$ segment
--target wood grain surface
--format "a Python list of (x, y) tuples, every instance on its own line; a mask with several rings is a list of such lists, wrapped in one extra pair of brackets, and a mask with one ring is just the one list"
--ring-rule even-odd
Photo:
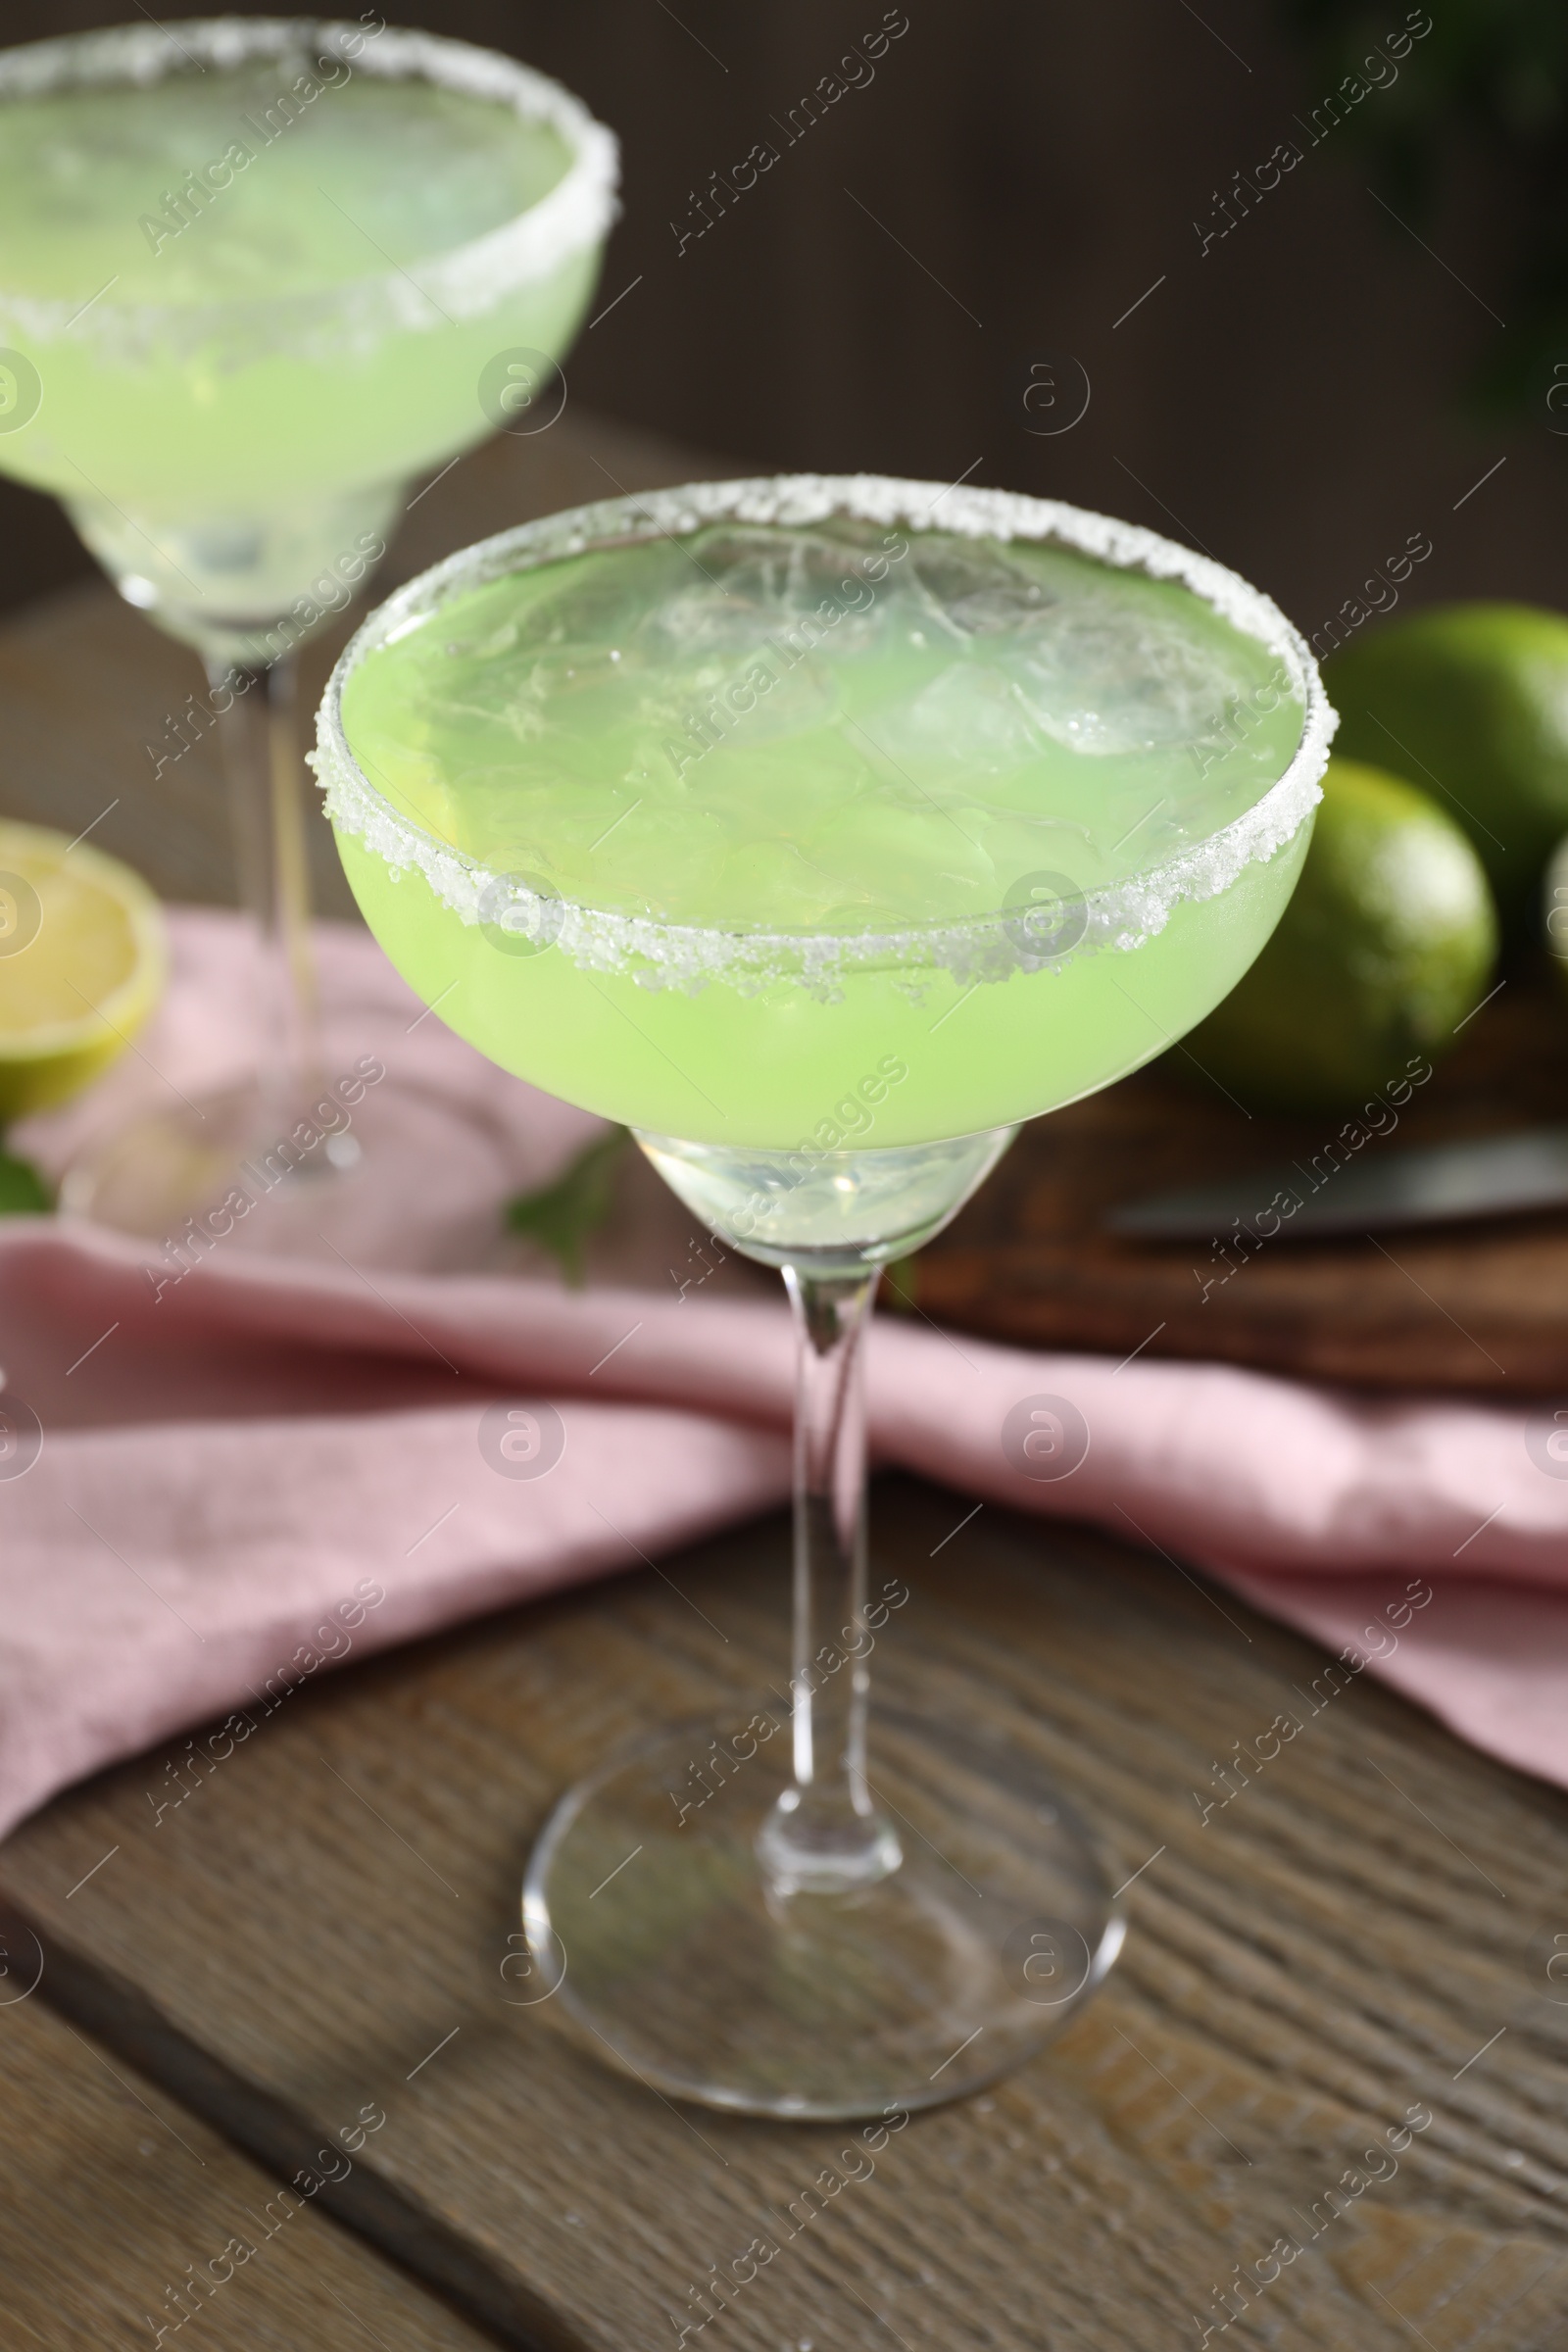
[(0, 2337), (8, 2352), (106, 2352), (106, 2348), (176, 2341), (188, 2325), (208, 2352), (326, 2352), (326, 2347), (382, 2345), (384, 2352), (481, 2352), (487, 2339), (330, 2220), (297, 2188), (259, 2168), (125, 2063), (30, 1995), (39, 1953), (29, 1937), (12, 1935), (0, 1956)]
[(1212, 1181), (1256, 1178), (1248, 1225), (1269, 1207), (1280, 1167), (1332, 1186), (1332, 1146), (1342, 1164), (1377, 1162), (1412, 1147), (1568, 1120), (1568, 992), (1554, 971), (1518, 972), (1467, 1025), (1454, 1053), (1397, 1109), (1385, 1102), (1369, 1114), (1379, 1136), (1352, 1115), (1281, 1119), (1207, 1085), (1183, 1048), (1100, 1095), (1031, 1124), (959, 1220), (897, 1278), (926, 1314), (1017, 1345), (1221, 1359), (1374, 1389), (1438, 1389), (1522, 1396), (1568, 1386), (1568, 1210), (1483, 1223), (1304, 1241), (1227, 1233), (1215, 1242), (1151, 1243), (1106, 1232), (1105, 1211), (1122, 1201)]
[[(647, 2352), (675, 2343), (696, 2287), (768, 2231), (781, 2251), (700, 2339), (766, 2352), (807, 2343), (846, 2352), (1030, 2346), (1165, 2352), (1224, 2319), (1214, 2291), (1248, 2265), (1252, 2302), (1233, 2323), (1236, 2340), (1282, 2349), (1556, 2352), (1568, 2276), (1568, 1990), (1547, 1968), (1568, 1946), (1568, 1800), (1471, 1754), (1363, 1676), (1342, 1687), (1310, 1647), (1162, 1562), (991, 1510), (940, 1490), (890, 1482), (877, 1494), (876, 1559), (913, 1588), (876, 1660), (883, 1690), (918, 1709), (1002, 1719), (1068, 1784), (1132, 1878), (1130, 1941), (1105, 1989), (1057, 2045), (984, 2097), (912, 2119), (858, 2180), (844, 2128), (772, 2126), (679, 2110), (599, 2066), (503, 1974), (526, 1847), (559, 1790), (626, 1736), (762, 1690), (785, 1658), (786, 1529), (770, 1520), (635, 1577), (469, 1628), (304, 1691), (207, 1774), (179, 1741), (58, 1800), (0, 1852), (0, 1903), (43, 1941), (46, 1994), (284, 2177), (370, 2101), (389, 2119), (323, 2205), (414, 2266), (511, 2345)], [(844, 2186), (789, 2238), (789, 2205), (829, 2167)], [(1265, 1729), (1288, 1712), (1301, 1729), (1264, 1764)], [(159, 1818), (177, 1772), (183, 1758), (191, 1793)]]

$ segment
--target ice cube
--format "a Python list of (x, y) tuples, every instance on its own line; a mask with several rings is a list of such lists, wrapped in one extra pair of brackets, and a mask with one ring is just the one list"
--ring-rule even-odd
[(682, 544), (690, 566), (687, 578), (655, 605), (643, 621), (643, 634), (662, 658), (710, 655), (738, 660), (770, 636), (804, 649), (826, 640), (860, 652), (871, 640), (864, 623), (876, 601), (870, 584), (857, 567), (859, 551), (823, 535), (805, 532), (748, 530), (739, 526), (716, 526)]
[(731, 662), (710, 662), (682, 677), (661, 679), (641, 697), (636, 713), (640, 733), (660, 746), (662, 758), (684, 775), (692, 758), (722, 749), (745, 753), (826, 726), (838, 707), (837, 689), (825, 664), (808, 658), (792, 662), (777, 648), (759, 641)]
[(641, 564), (616, 569), (616, 550), (589, 555), (563, 565), (560, 581), (546, 575), (541, 593), (514, 616), (517, 650), (532, 653), (547, 647), (593, 644), (624, 651), (653, 603), (683, 588), (690, 569), (677, 543), (656, 544), (644, 551)]
[(1245, 691), (1245, 683), (1220, 649), (1206, 641), (1176, 615), (1130, 605), (1127, 600), (1093, 596), (1058, 604), (1038, 615), (998, 653), (1036, 724), (1055, 741), (1092, 756), (1126, 755), (1193, 742), (1213, 728), (1229, 698)]
[(1053, 590), (996, 549), (935, 534), (914, 542), (906, 578), (900, 582), (901, 599), (921, 609), (921, 618), (936, 620), (958, 640), (1012, 634), (1056, 602)]
[(909, 700), (880, 708), (863, 722), (865, 736), (882, 758), (876, 764), (896, 782), (901, 770), (921, 784), (971, 783), (977, 775), (1001, 776), (1011, 773), (1039, 755), (1043, 748), (1028, 700), (1003, 670), (986, 662), (956, 661)]
[(639, 649), (660, 663), (713, 660), (734, 664), (755, 650), (776, 623), (775, 608), (767, 601), (745, 592), (737, 580), (707, 584), (693, 576), (647, 611), (637, 624), (636, 638)]
[(821, 532), (780, 529), (759, 530), (723, 524), (696, 534), (688, 545), (692, 560), (732, 591), (778, 612), (808, 611), (823, 596), (833, 592), (866, 552), (857, 541), (848, 542)]

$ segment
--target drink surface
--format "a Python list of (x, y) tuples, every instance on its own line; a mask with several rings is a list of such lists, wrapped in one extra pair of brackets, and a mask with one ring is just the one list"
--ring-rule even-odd
[[(614, 149), (570, 98), (511, 62), (397, 29), (321, 28), (309, 46), (289, 28), (238, 24), (180, 27), (188, 61), (152, 25), (0, 55), (0, 466), (68, 499), (83, 534), (116, 575), (143, 568), (160, 594), (132, 594), (150, 606), (187, 586), (221, 605), (233, 554), (183, 535), (217, 521), (299, 518), (281, 568), (305, 562), (322, 501), (395, 483), (481, 438), (505, 418), (479, 397), (485, 363), (519, 346), (558, 358), (582, 315), (610, 213)], [(561, 233), (547, 251), (490, 250), (558, 194)], [(265, 608), (261, 564), (233, 583), (239, 608)], [(358, 509), (337, 530), (345, 553), (367, 518)], [(450, 274), (471, 253), (474, 265), (459, 285)]]
[(784, 931), (899, 932), (1014, 907), (1043, 871), (1084, 894), (1125, 881), (1221, 830), (1276, 782), (1298, 746), (1303, 713), (1270, 650), (1226, 622), (1187, 587), (1115, 570), (1069, 548), (911, 534), (842, 522), (810, 532), (721, 524), (690, 537), (587, 553), (476, 589), (359, 665), (343, 697), (349, 739), (378, 785), (420, 825), (492, 869), (535, 872), (566, 900), (669, 923)]
[[(1182, 582), (1116, 567), (1066, 545), (892, 528), (834, 515), (808, 530), (727, 521), (514, 570), (404, 622), (349, 668), (340, 701), (347, 745), (392, 815), (487, 870), (477, 923), (465, 923), (406, 851), (377, 856), (336, 810), (345, 864), (373, 929), (441, 1016), (510, 1069), (628, 1122), (694, 1140), (770, 1148), (927, 1142), (1029, 1116), (1110, 1080), (1178, 1037), (1234, 984), (1279, 916), (1305, 846), (1304, 803), (1287, 837), (1188, 891), (1161, 888), (1184, 859), (1195, 870), (1287, 771), (1302, 736), (1303, 703), (1278, 651), (1232, 623)], [(639, 923), (697, 948), (678, 983), (638, 957)], [(589, 937), (601, 915), (630, 952), (612, 956)]]
[[(111, 281), (114, 304), (199, 305), (312, 294), (393, 267), (413, 269), (499, 226), (539, 200), (567, 171), (571, 154), (551, 123), (522, 122), (510, 108), (418, 80), (388, 80), (305, 54), (252, 59), (230, 70), (179, 71), (143, 86), (87, 86), (0, 103), (0, 217), (7, 224), (0, 279), (6, 293), (84, 305)], [(317, 94), (295, 91), (303, 73)]]

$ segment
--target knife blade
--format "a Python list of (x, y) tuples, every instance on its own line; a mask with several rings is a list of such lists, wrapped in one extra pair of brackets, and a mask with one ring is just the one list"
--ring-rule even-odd
[(1260, 1217), (1269, 1220), (1259, 1238), (1300, 1238), (1504, 1216), (1568, 1205), (1568, 1126), (1548, 1126), (1476, 1140), (1400, 1150), (1384, 1155), (1334, 1159), (1322, 1166), (1326, 1153), (1203, 1186), (1159, 1194), (1117, 1205), (1102, 1222), (1121, 1236), (1152, 1240), (1203, 1240), (1228, 1233), (1238, 1224), (1256, 1234)]

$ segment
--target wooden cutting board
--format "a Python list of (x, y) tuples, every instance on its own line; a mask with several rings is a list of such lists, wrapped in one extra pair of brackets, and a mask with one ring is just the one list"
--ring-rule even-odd
[[(1212, 1090), (1182, 1049), (1100, 1095), (1026, 1127), (995, 1175), (949, 1231), (896, 1276), (927, 1316), (1017, 1345), (1221, 1360), (1378, 1389), (1423, 1388), (1513, 1395), (1568, 1390), (1568, 1209), (1505, 1220), (1221, 1249), (1208, 1243), (1137, 1242), (1107, 1233), (1102, 1220), (1113, 1205), (1171, 1189), (1310, 1163), (1342, 1133), (1343, 1118), (1281, 1119)], [(1568, 1119), (1568, 993), (1547, 969), (1511, 976), (1388, 1130), (1355, 1151), (1362, 1165), (1413, 1147)], [(1255, 1211), (1266, 1209), (1273, 1187), (1259, 1185)]]

